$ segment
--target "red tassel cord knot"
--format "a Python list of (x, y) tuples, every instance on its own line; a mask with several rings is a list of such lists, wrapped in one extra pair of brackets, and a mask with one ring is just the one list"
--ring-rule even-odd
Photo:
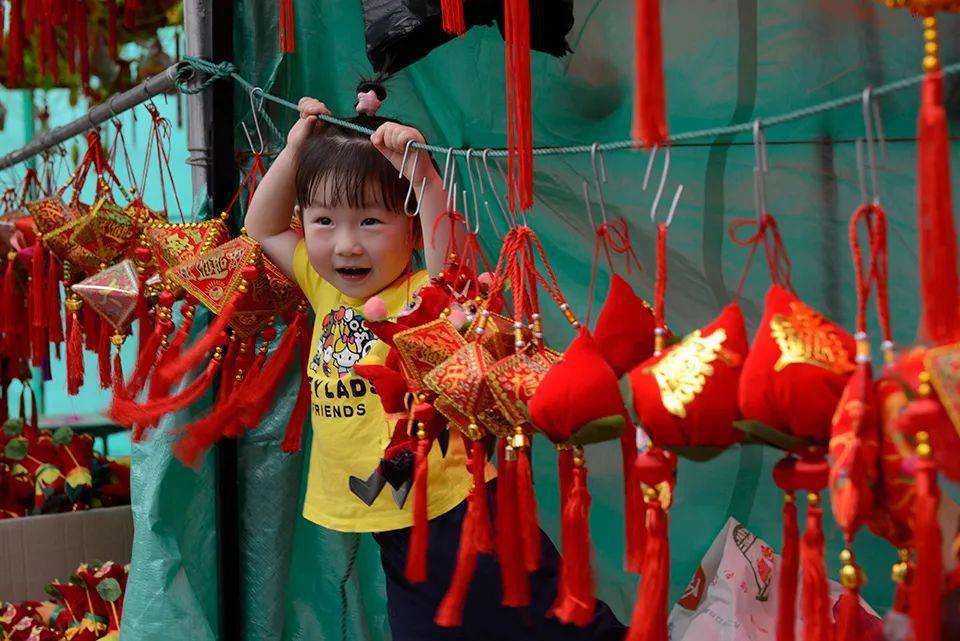
[(585, 627), (593, 620), (596, 603), (594, 576), (591, 560), (592, 545), (590, 540), (589, 517), (591, 499), (586, 484), (587, 471), (581, 448), (562, 448), (560, 452), (562, 512), (561, 531), (562, 565), (557, 598), (550, 613), (564, 623)]

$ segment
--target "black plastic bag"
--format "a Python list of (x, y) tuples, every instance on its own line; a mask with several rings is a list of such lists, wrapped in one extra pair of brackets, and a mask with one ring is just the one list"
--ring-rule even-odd
[[(440, 0), (361, 0), (364, 19), (367, 56), (376, 72), (394, 73), (415, 62), (454, 37), (444, 32), (441, 25)], [(531, 0), (531, 45), (533, 49), (560, 57), (570, 51), (566, 36), (574, 22), (572, 0)], [(503, 0), (464, 0), (465, 21), (468, 29), (474, 26), (497, 24), (503, 36)]]

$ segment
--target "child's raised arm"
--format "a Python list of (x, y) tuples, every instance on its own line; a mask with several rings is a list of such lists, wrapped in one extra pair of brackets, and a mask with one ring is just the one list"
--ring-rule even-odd
[(289, 227), (295, 206), (295, 182), (298, 155), (301, 146), (313, 130), (319, 114), (331, 114), (324, 104), (312, 98), (302, 98), (298, 104), (300, 118), (289, 131), (286, 146), (277, 157), (258, 187), (245, 217), (245, 225), (248, 235), (259, 242), (268, 258), (272, 261), (289, 277), (293, 279), (293, 255), (299, 236)]
[[(450, 241), (450, 226), (446, 224), (435, 225), (436, 221), (445, 213), (447, 194), (443, 187), (441, 178), (426, 152), (412, 149), (403, 170), (405, 177), (412, 183), (417, 195), (422, 181), (426, 179), (419, 216), (422, 233), (427, 270), (431, 278), (442, 272), (447, 259), (445, 251)], [(408, 142), (412, 140), (421, 143), (425, 142), (424, 137), (417, 129), (391, 122), (380, 126), (371, 137), (372, 142), (399, 171), (403, 161), (403, 155)], [(465, 226), (457, 225), (454, 232), (456, 236), (454, 246), (461, 247), (465, 236)], [(415, 164), (413, 155), (417, 153), (422, 155)], [(415, 166), (417, 175), (412, 175)]]

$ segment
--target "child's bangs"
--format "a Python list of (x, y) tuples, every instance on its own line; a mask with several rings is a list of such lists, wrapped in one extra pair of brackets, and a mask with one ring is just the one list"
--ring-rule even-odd
[(318, 145), (302, 158), (299, 169), (306, 174), (307, 180), (298, 182), (297, 200), (301, 207), (314, 206), (332, 208), (344, 207), (354, 209), (380, 207), (397, 212), (402, 211), (408, 183), (375, 147), (366, 140), (347, 140), (339, 139), (337, 144)]

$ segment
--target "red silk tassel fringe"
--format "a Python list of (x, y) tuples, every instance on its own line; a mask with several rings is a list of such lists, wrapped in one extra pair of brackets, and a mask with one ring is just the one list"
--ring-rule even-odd
[(232, 297), (210, 325), (202, 338), (193, 343), (188, 350), (159, 367), (155, 375), (162, 385), (171, 386), (182, 380), (185, 375), (202, 361), (208, 352), (221, 345), (226, 341), (226, 331), (240, 298), (244, 294), (238, 291)]
[(30, 336), (32, 359), (33, 366), (40, 367), (48, 351), (47, 332), (46, 303), (45, 295), (46, 257), (42, 242), (39, 238), (34, 245), (34, 251), (31, 262), (31, 270), (29, 296), (30, 322)]
[(295, 23), (294, 4), (293, 0), (279, 0), (279, 35), (280, 49), (281, 53), (294, 53), (296, 48), (295, 31)]
[(508, 148), (508, 202), (511, 211), (526, 210), (533, 206), (533, 146), (531, 109), (530, 24), (530, 8), (528, 0), (504, 0), (504, 27), (506, 58)]
[(562, 557), (561, 576), (557, 599), (550, 613), (564, 623), (582, 627), (588, 625), (593, 619), (596, 602), (594, 578), (590, 557), (592, 548), (589, 529), (589, 515), (591, 499), (586, 484), (587, 469), (581, 462), (572, 462), (571, 483), (568, 497), (564, 503), (561, 523)]
[(125, 0), (124, 5), (124, 27), (128, 30), (134, 30), (137, 26), (137, 14), (141, 7), (141, 0)]
[(300, 451), (302, 442), (304, 425), (311, 408), (311, 396), (310, 381), (308, 375), (308, 363), (311, 356), (312, 344), (312, 336), (305, 324), (300, 334), (301, 377), (298, 394), (295, 404), (290, 416), (281, 447), (282, 451), (289, 453), (295, 453)]
[(943, 104), (943, 72), (938, 70), (925, 73), (921, 89), (921, 106), (918, 124), (918, 215), (921, 297), (923, 305), (921, 321), (921, 336), (936, 345), (960, 340), (960, 287), (957, 274), (957, 240), (953, 214), (947, 117)]
[(76, 312), (71, 312), (68, 317), (68, 335), (66, 352), (67, 384), (68, 395), (77, 395), (84, 381), (84, 369), (81, 331), (81, 324)]
[(799, 536), (797, 512), (795, 502), (792, 494), (786, 494), (792, 500), (785, 500), (783, 510), (782, 554), (780, 570), (776, 641), (794, 641), (795, 637), (797, 592), (799, 572)]
[[(112, 328), (106, 320), (101, 319), (99, 328), (97, 350), (99, 380), (101, 389), (109, 389), (113, 387), (111, 360), (111, 338)], [(91, 311), (90, 315), (95, 316)]]
[(913, 624), (915, 641), (939, 641), (941, 637), (941, 626), (942, 594), (944, 581), (942, 562), (942, 536), (938, 520), (939, 494), (936, 465), (931, 458), (919, 457), (916, 475), (916, 495), (914, 511), (914, 542), (916, 550), (916, 564), (913, 572), (910, 602), (910, 613)]
[(859, 588), (854, 587), (852, 588), (846, 588), (839, 601), (839, 610), (837, 618), (837, 632), (836, 639), (839, 641), (858, 641), (861, 639), (860, 618), (860, 595)]
[(117, 0), (107, 0), (108, 20), (108, 52), (111, 59), (115, 61), (118, 59), (118, 15)]
[(465, 33), (466, 29), (463, 0), (441, 0), (442, 29), (446, 33), (459, 36)]
[(427, 565), (428, 521), (427, 500), (428, 478), (428, 461), (432, 440), (425, 435), (417, 438), (413, 484), (414, 498), (413, 512), (414, 522), (411, 530), (405, 572), (407, 580), (412, 583), (421, 583), (427, 581)]
[(2, 296), (0, 296), (0, 312), (3, 316), (2, 321), (2, 330), (5, 341), (9, 341), (15, 336), (19, 334), (19, 327), (23, 319), (19, 317), (18, 309), (22, 308), (15, 276), (15, 264), (16, 260), (15, 256), (12, 258), (8, 257), (5, 264), (2, 282)]
[[(479, 553), (490, 551), (492, 547), (492, 539), (482, 540), (484, 536), (491, 537), (487, 507), (485, 476), (484, 472), (486, 459), (482, 441), (473, 441), (470, 445), (470, 467), (473, 477), (473, 485), (468, 500), (467, 512), (462, 525), (455, 569), (448, 589), (438, 608), (434, 621), (439, 627), (459, 627), (462, 623), (462, 615), (472, 578), (475, 571)], [(482, 531), (485, 527), (487, 531), (485, 536)]]
[(248, 391), (245, 399), (241, 399), (239, 409), (240, 421), (248, 427), (253, 428), (260, 424), (263, 416), (270, 407), (280, 384), (293, 359), (301, 332), (304, 332), (305, 315), (302, 311), (298, 311), (293, 320), (288, 326), (270, 358), (257, 374), (258, 384)]
[(806, 526), (800, 545), (800, 558), (802, 582), (802, 610), (804, 622), (803, 637), (804, 641), (829, 641), (832, 637), (829, 592), (824, 559), (824, 537), (822, 529), (822, 511), (818, 504), (808, 505)]
[(497, 508), (495, 533), (497, 554), (500, 563), (503, 592), (503, 605), (507, 607), (523, 607), (530, 604), (529, 582), (524, 562), (524, 556), (520, 534), (520, 527), (517, 485), (517, 459), (510, 460), (506, 454), (507, 450), (505, 440), (500, 438), (498, 456)]
[(659, 497), (655, 497), (647, 502), (647, 514), (649, 518), (644, 558), (638, 590), (638, 597), (626, 641), (667, 641), (667, 601), (669, 586), (669, 559), (668, 518), (659, 501)]
[(636, 445), (636, 433), (634, 429), (625, 429), (620, 435), (624, 484), (625, 560), (625, 569), (629, 572), (640, 573), (643, 558), (646, 533), (646, 509), (639, 481), (633, 478), (634, 466), (637, 454)]
[(201, 374), (177, 394), (163, 398), (152, 398), (145, 404), (138, 404), (128, 399), (115, 399), (110, 412), (111, 417), (119, 423), (128, 426), (147, 426), (155, 424), (161, 417), (171, 412), (180, 410), (198, 401), (211, 385), (221, 364), (221, 360), (211, 359), (207, 366)]
[(634, 141), (645, 147), (662, 146), (667, 142), (668, 135), (666, 116), (660, 5), (660, 0), (635, 0), (635, 79), (633, 115), (631, 136)]
[(60, 281), (60, 267), (55, 256), (51, 254), (48, 258), (47, 269), (46, 288), (45, 292), (47, 309), (46, 317), (48, 324), (47, 332), (49, 341), (58, 345), (64, 341), (64, 335), (61, 318)]
[(22, 0), (11, 0), (9, 12), (9, 29), (6, 54), (7, 66), (7, 78), (6, 83), (8, 87), (15, 88), (20, 86), (24, 79), (24, 51), (25, 39)]
[(517, 451), (516, 472), (516, 479), (518, 495), (518, 512), (523, 554), (524, 566), (528, 573), (536, 571), (539, 567), (541, 556), (541, 547), (540, 532), (537, 514), (537, 507), (530, 460), (530, 448), (524, 448)]

